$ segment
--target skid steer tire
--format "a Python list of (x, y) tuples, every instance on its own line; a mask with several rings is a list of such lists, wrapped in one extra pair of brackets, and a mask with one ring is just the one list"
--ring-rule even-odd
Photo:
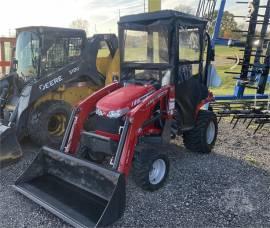
[(72, 111), (72, 106), (64, 101), (55, 100), (45, 101), (47, 102), (42, 103), (30, 113), (28, 124), (28, 132), (31, 139), (36, 144), (41, 146), (45, 145), (55, 149), (59, 149)]
[(141, 151), (137, 151), (136, 154), (135, 158), (133, 162), (133, 177), (136, 184), (143, 189), (149, 191), (153, 191), (157, 190), (163, 186), (165, 182), (169, 172), (170, 163), (167, 155), (159, 152), (153, 149), (145, 149)]
[(204, 110), (200, 110), (198, 114), (198, 115), (195, 126), (192, 130), (187, 131), (183, 133), (183, 139), (185, 147), (190, 150), (194, 152), (206, 153), (210, 153), (215, 144), (216, 139), (217, 137), (218, 127), (216, 115), (211, 111)]

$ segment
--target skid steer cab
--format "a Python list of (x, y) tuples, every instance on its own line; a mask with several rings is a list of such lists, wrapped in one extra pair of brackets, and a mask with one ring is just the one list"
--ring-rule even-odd
[(166, 149), (164, 149), (171, 139), (179, 135), (183, 135), (185, 146), (193, 152), (210, 153), (215, 143), (217, 132), (217, 123), (215, 114), (207, 109), (207, 104), (214, 99), (206, 85), (206, 72), (208, 59), (203, 59), (203, 53), (206, 48), (206, 21), (187, 14), (174, 11), (161, 11), (157, 12), (121, 17), (119, 24), (119, 41), (121, 65), (121, 81), (113, 83), (96, 92), (79, 103), (72, 113), (60, 151), (44, 147), (35, 160), (21, 177), (17, 180), (15, 187), (18, 191), (46, 208), (72, 225), (85, 227), (94, 226), (102, 226), (110, 224), (116, 220), (122, 215), (125, 205), (125, 181), (133, 165), (133, 175), (136, 183), (145, 190), (154, 191), (163, 186), (169, 172), (169, 161)]
[(88, 39), (84, 30), (47, 27), (26, 27), (17, 29), (17, 38), (15, 54), (10, 74), (0, 80), (0, 117), (1, 121), (0, 130), (0, 141), (1, 145), (0, 160), (0, 164), (8, 160), (19, 158), (22, 154), (18, 141), (24, 137), (29, 135), (33, 142), (39, 145), (47, 145), (54, 148), (60, 147), (73, 106), (79, 101), (112, 81), (112, 74), (119, 75), (119, 64), (118, 43), (117, 37), (113, 34), (98, 34)]

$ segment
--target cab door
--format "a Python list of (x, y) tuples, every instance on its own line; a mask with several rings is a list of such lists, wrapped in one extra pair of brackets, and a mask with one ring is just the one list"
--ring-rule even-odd
[(176, 88), (176, 101), (178, 106), (182, 121), (181, 126), (184, 131), (190, 129), (194, 126), (195, 122), (196, 109), (198, 105), (203, 99), (207, 97), (208, 93), (207, 87), (202, 83), (203, 75), (203, 41), (202, 43), (203, 35), (203, 31), (198, 27), (189, 27), (179, 26), (177, 30), (178, 52), (178, 67), (175, 84)]

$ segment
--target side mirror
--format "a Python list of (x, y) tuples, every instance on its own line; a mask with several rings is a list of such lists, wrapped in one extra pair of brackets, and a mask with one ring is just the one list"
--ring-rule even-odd
[(212, 64), (210, 64), (208, 69), (208, 73), (207, 80), (208, 78), (207, 86), (210, 87), (217, 88), (221, 86), (222, 82), (221, 78), (218, 74), (214, 65)]

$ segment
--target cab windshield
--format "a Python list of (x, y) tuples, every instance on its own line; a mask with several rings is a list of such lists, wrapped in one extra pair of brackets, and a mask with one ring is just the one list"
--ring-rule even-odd
[(15, 57), (17, 61), (17, 69), (16, 69), (19, 76), (26, 78), (32, 77), (38, 75), (38, 69), (40, 53), (40, 43), (39, 38), (36, 33), (30, 32), (21, 32), (18, 36), (17, 38), (16, 47)]
[(169, 63), (168, 44), (168, 31), (165, 29), (160, 29), (156, 30), (150, 27), (145, 26), (142, 30), (138, 30), (124, 29), (124, 49), (123, 58), (124, 62), (129, 63)]

